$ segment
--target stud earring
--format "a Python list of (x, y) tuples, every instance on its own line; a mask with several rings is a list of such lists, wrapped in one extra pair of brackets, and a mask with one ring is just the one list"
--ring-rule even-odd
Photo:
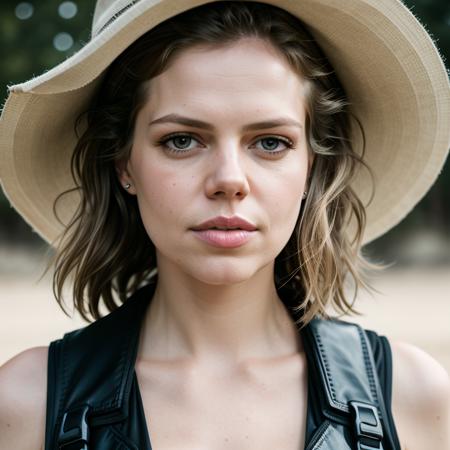
[(125, 189), (129, 189), (131, 186), (131, 184), (130, 183), (126, 183), (124, 186)]
[(306, 199), (308, 192), (306, 191), (305, 190), (302, 196), (303, 199)]

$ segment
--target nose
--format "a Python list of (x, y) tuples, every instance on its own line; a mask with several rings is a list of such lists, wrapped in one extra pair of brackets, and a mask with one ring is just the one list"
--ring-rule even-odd
[(242, 199), (246, 197), (250, 190), (245, 168), (245, 161), (243, 161), (242, 149), (237, 145), (228, 145), (217, 149), (211, 153), (210, 167), (210, 171), (207, 178), (205, 188), (207, 196), (212, 199), (219, 198), (231, 199), (235, 198)]

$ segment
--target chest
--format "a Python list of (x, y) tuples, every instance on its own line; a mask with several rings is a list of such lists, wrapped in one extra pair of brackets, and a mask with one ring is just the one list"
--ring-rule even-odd
[(238, 374), (220, 373), (211, 374), (193, 369), (187, 370), (147, 363), (143, 364), (137, 361), (135, 368), (151, 443), (154, 450), (253, 450), (257, 448), (261, 450), (271, 450), (281, 448), (285, 450), (302, 450), (304, 446), (307, 405), (307, 384), (306, 363), (300, 357), (288, 362), (284, 362), (277, 366), (268, 366), (248, 367)]

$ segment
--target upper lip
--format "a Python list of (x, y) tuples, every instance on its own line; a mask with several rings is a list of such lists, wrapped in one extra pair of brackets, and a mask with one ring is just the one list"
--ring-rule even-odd
[(199, 230), (203, 230), (215, 227), (226, 228), (239, 228), (243, 230), (252, 231), (256, 230), (256, 226), (242, 218), (237, 216), (228, 217), (222, 216), (218, 216), (204, 222), (197, 226), (191, 229), (198, 231)]

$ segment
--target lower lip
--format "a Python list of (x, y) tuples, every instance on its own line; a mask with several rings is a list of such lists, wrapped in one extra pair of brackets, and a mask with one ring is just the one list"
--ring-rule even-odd
[(241, 246), (248, 242), (256, 231), (238, 230), (219, 230), (209, 229), (205, 230), (193, 231), (198, 238), (216, 247), (225, 248), (233, 248)]

